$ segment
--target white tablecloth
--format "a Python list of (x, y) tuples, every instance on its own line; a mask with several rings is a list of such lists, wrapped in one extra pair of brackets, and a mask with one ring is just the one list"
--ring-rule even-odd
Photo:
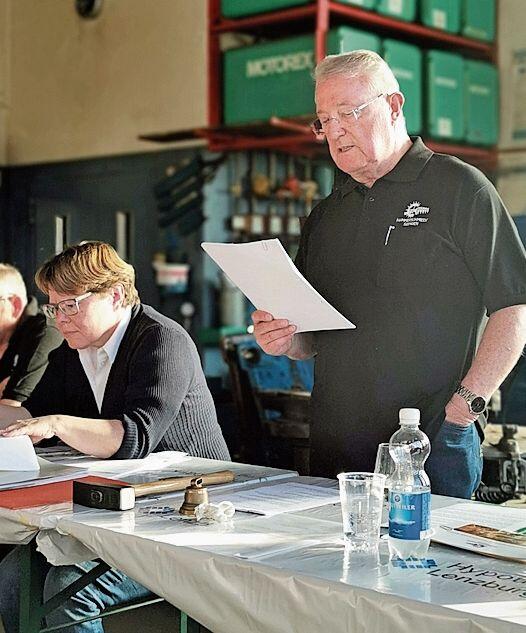
[[(199, 524), (179, 517), (176, 511), (182, 499), (180, 494), (141, 502), (134, 510), (118, 513), (68, 507), (10, 511), (2, 511), (0, 518), (0, 535), (8, 530), (26, 540), (39, 529), (39, 545), (52, 562), (69, 562), (76, 558), (98, 556), (136, 579), (183, 610), (216, 633), (284, 633), (325, 631), (329, 633), (404, 633), (415, 631), (429, 633), (477, 633), (526, 631), (526, 566), (435, 545), (430, 548), (429, 555), (438, 565), (427, 569), (401, 569), (388, 561), (386, 543), (382, 542), (379, 559), (346, 556), (343, 543), (340, 509), (336, 504), (303, 511), (267, 517), (238, 514), (227, 524)], [(434, 507), (455, 504), (458, 500), (433, 496)], [(309, 478), (296, 478), (292, 480), (332, 486), (337, 483)], [(223, 469), (231, 464), (219, 463), (215, 469)], [(283, 479), (262, 484), (274, 486)]]

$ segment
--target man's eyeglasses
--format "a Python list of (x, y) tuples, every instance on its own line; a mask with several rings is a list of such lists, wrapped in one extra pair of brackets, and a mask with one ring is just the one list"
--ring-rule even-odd
[(79, 303), (93, 294), (94, 293), (90, 291), (75, 298), (63, 300), (55, 304), (49, 303), (41, 306), (46, 317), (53, 319), (55, 319), (58, 311), (67, 316), (74, 316), (79, 313)]
[(386, 95), (386, 93), (381, 93), (364, 103), (352, 109), (339, 111), (337, 116), (330, 117), (326, 116), (321, 116), (311, 123), (311, 128), (317, 136), (324, 137), (327, 132), (330, 121), (335, 120), (341, 125), (356, 123), (360, 118), (364, 109), (378, 99)]

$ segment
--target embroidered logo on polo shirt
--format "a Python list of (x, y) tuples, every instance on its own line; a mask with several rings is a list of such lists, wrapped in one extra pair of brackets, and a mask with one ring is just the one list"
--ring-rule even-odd
[(426, 206), (424, 206), (418, 201), (413, 201), (407, 206), (403, 216), (396, 219), (396, 222), (402, 224), (402, 226), (417, 226), (428, 221), (428, 217), (420, 217), (429, 214), (430, 209)]

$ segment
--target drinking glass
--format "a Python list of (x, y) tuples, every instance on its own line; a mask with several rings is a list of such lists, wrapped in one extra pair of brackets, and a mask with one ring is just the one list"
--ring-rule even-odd
[(378, 473), (354, 472), (348, 472), (338, 474), (344, 533), (346, 547), (353, 551), (367, 552), (376, 549), (378, 545), (383, 498), (386, 476)]

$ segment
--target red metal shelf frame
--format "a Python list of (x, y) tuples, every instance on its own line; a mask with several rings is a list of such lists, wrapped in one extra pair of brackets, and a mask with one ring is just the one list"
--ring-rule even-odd
[[(272, 118), (268, 123), (263, 134), (258, 133), (257, 126), (247, 126), (232, 128), (222, 127), (222, 88), (220, 35), (229, 32), (240, 32), (276, 36), (277, 25), (301, 25), (302, 22), (314, 27), (316, 61), (325, 57), (325, 44), (331, 21), (335, 19), (346, 23), (373, 27), (377, 30), (394, 35), (401, 35), (422, 45), (452, 48), (474, 57), (492, 61), (496, 59), (496, 45), (470, 39), (414, 23), (401, 21), (369, 11), (329, 0), (317, 0), (311, 4), (238, 19), (226, 19), (221, 16), (220, 0), (208, 0), (208, 117), (209, 129), (196, 130), (196, 136), (207, 138), (212, 151), (260, 149), (274, 149), (297, 153), (315, 154), (325, 150), (323, 145), (316, 143), (307, 124), (303, 121)], [(427, 140), (427, 144), (435, 151), (453, 154), (488, 169), (494, 168), (496, 161), (496, 152), (494, 148), (482, 148)]]

